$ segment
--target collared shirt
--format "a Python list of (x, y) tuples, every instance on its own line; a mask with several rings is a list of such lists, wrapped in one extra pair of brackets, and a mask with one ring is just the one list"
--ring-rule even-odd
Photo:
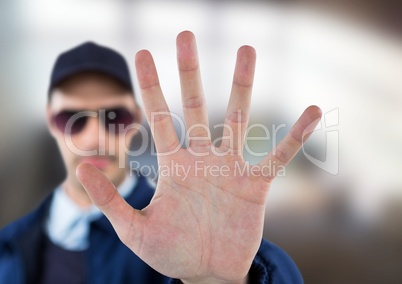
[[(56, 245), (67, 250), (76, 251), (81, 251), (87, 249), (89, 246), (89, 242), (88, 238), (89, 234), (90, 223), (95, 220), (101, 217), (103, 213), (98, 208), (93, 205), (87, 208), (81, 208), (72, 200), (60, 186), (56, 189), (50, 208), (48, 220), (45, 224), (45, 231), (50, 240)], [(134, 175), (127, 175), (125, 179), (117, 189), (124, 199), (131, 194), (137, 182), (137, 177)]]

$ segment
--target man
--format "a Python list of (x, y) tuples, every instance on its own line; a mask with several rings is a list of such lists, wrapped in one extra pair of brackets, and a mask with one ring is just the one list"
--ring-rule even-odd
[[(136, 103), (126, 63), (122, 57), (113, 50), (88, 42), (59, 55), (52, 73), (47, 110), (49, 130), (57, 142), (67, 169), (67, 177), (60, 187), (34, 212), (3, 229), (0, 236), (0, 283), (170, 283), (302, 283), (301, 276), (291, 259), (278, 247), (261, 239), (266, 198), (270, 183), (274, 177), (265, 171), (269, 163), (284, 167), (301, 147), (303, 139), (313, 130), (322, 114), (317, 107), (309, 107), (281, 143), (258, 165), (253, 166), (251, 171), (240, 176), (233, 171), (236, 164), (245, 165), (241, 155), (242, 142), (247, 124), (255, 62), (255, 51), (246, 45), (239, 49), (221, 146), (211, 145), (205, 101), (203, 95), (195, 39), (191, 32), (183, 32), (177, 36), (177, 49), (184, 115), (190, 143), (185, 150), (180, 147), (161, 89), (153, 60), (149, 52), (141, 51), (136, 54), (136, 66), (139, 83), (145, 106), (145, 113), (152, 130), (160, 166), (170, 167), (178, 165), (189, 170), (186, 177), (175, 175), (160, 175), (154, 191), (142, 176), (131, 176), (119, 163), (124, 158), (122, 152), (136, 133), (136, 127), (129, 126), (141, 120), (141, 111)], [(207, 170), (212, 165), (223, 171), (219, 174)], [(94, 205), (104, 212), (105, 217)]]

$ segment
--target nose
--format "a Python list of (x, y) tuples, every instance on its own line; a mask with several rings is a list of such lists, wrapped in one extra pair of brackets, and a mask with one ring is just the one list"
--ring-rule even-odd
[(99, 116), (94, 117), (88, 117), (84, 129), (77, 135), (76, 135), (74, 143), (75, 143), (76, 147), (82, 150), (87, 151), (91, 151), (96, 150), (98, 154), (102, 154), (102, 148), (104, 153), (105, 145), (105, 132), (104, 128), (100, 125)]

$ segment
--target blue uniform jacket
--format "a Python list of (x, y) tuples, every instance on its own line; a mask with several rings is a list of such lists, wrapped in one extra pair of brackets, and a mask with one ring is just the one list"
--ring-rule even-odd
[[(87, 254), (87, 284), (127, 284), (162, 283), (179, 283), (179, 281), (162, 275), (151, 268), (139, 258), (120, 241), (108, 220), (104, 216), (91, 224), (90, 237), (90, 247)], [(47, 215), (52, 196), (49, 196), (37, 209), (28, 215), (9, 225), (0, 231), (0, 284), (27, 284), (36, 283), (38, 268), (40, 264), (41, 247), (40, 243), (43, 238), (43, 223)], [(303, 283), (301, 275), (291, 258), (282, 249), (267, 241), (263, 240), (250, 270), (250, 283), (291, 284)], [(145, 177), (140, 176), (134, 192), (126, 199), (135, 209), (142, 209), (148, 205), (154, 192)]]

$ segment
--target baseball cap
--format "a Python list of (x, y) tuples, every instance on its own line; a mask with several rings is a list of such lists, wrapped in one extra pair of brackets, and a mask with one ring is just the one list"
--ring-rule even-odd
[(122, 55), (113, 49), (99, 45), (93, 42), (85, 42), (60, 54), (56, 60), (52, 70), (48, 92), (49, 96), (50, 96), (52, 89), (69, 77), (85, 71), (93, 71), (102, 73), (112, 77), (117, 80), (126, 87), (134, 94), (134, 92), (128, 67), (127, 63)]

